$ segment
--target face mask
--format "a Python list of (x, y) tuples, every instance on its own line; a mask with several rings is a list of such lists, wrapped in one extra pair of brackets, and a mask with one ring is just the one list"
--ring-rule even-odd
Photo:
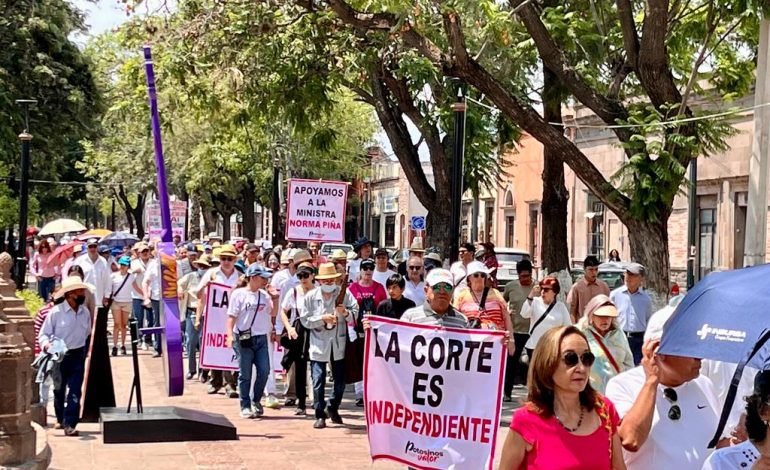
[(76, 304), (76, 305), (80, 306), (83, 305), (86, 299), (85, 295), (78, 295), (80, 296), (76, 296), (74, 300)]
[(337, 287), (335, 284), (322, 284), (321, 283), (320, 288), (323, 293), (332, 293), (336, 291)]

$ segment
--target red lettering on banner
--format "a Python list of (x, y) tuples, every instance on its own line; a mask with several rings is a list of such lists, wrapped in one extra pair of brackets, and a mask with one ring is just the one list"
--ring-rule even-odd
[(208, 333), (206, 336), (206, 340), (205, 345), (215, 347), (226, 347), (226, 335), (221, 333)]
[(395, 403), (388, 401), (368, 401), (367, 407), (370, 425), (384, 424), (399, 428), (410, 430), (414, 433), (435, 438), (446, 438), (483, 443), (490, 443), (493, 423), (491, 419), (453, 415), (449, 416), (412, 410), (400, 403)]

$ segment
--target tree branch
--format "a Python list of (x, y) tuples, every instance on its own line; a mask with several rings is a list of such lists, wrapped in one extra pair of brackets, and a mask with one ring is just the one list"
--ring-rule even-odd
[(633, 15), (633, 8), (631, 0), (616, 0), (616, 4), (623, 37), (624, 47), (626, 52), (627, 62), (632, 70), (635, 70), (638, 62), (639, 40)]
[[(669, 65), (666, 43), (668, 20), (668, 0), (648, 0), (642, 30), (638, 62), (636, 72), (641, 84), (654, 106), (659, 109), (669, 104), (681, 103), (682, 97), (677, 87)], [(668, 112), (664, 116), (669, 117), (676, 113)]]
[[(519, 17), (531, 36), (537, 48), (542, 61), (559, 79), (559, 80), (575, 97), (579, 101), (590, 109), (607, 124), (617, 124), (617, 120), (624, 120), (628, 118), (627, 110), (619, 103), (611, 100), (599, 93), (592, 87), (588, 85), (583, 77), (575, 70), (567, 64), (560, 48), (555, 42), (540, 18), (539, 14), (533, 5), (527, 5), (519, 11)], [(628, 142), (632, 134), (627, 128), (617, 128), (612, 130), (621, 142)]]

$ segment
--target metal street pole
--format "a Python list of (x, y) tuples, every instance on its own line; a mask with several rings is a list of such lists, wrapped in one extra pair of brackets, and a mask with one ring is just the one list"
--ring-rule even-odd
[(456, 262), (459, 255), (460, 231), (463, 181), (464, 140), (465, 126), (465, 115), (467, 107), (461, 86), (458, 92), (458, 102), (452, 104), (452, 109), (454, 113), (454, 137), (451, 182), (451, 209), (450, 232), (450, 252), (449, 254), (450, 264)]
[(280, 199), (279, 195), (280, 173), (280, 160), (276, 157), (274, 160), (273, 176), (272, 199), (271, 213), (272, 211), (272, 245), (275, 246), (279, 243), (278, 236), (278, 227), (280, 223)]
[(687, 290), (691, 289), (695, 282), (695, 274), (697, 254), (696, 241), (697, 213), (697, 157), (690, 160), (690, 171), (689, 180), (690, 182), (688, 208), (688, 247), (687, 270)]
[(111, 202), (111, 206), (110, 225), (110, 230), (114, 231), (116, 230), (115, 225), (115, 199), (113, 198)]
[(770, 101), (770, 86), (767, 82), (770, 65), (770, 22), (769, 18), (762, 18), (760, 25), (759, 48), (756, 76), (755, 95), (755, 103), (758, 107), (754, 111), (754, 129), (752, 153), (750, 161), (748, 197), (744, 245), (744, 253), (743, 266), (754, 266), (765, 263), (766, 251), (768, 199), (768, 180), (770, 176), (770, 133), (768, 129), (768, 115), (769, 111), (767, 105)]
[(35, 100), (30, 100), (22, 99), (15, 102), (24, 107), (25, 115), (25, 127), (23, 132), (18, 136), (22, 143), (20, 186), (19, 223), (18, 250), (16, 254), (16, 284), (18, 289), (21, 290), (26, 282), (26, 272), (27, 268), (26, 251), (26, 235), (28, 215), (29, 169), (30, 164), (29, 159), (30, 143), (33, 137), (29, 132), (29, 108), (38, 102)]

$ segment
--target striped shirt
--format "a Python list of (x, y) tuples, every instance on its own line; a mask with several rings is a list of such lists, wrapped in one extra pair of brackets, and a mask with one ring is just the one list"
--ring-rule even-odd
[(450, 310), (442, 315), (437, 314), (432, 308), (427, 300), (423, 305), (417, 306), (409, 309), (405, 311), (401, 318), (402, 321), (411, 322), (411, 323), (445, 327), (468, 328), (468, 321), (466, 317), (450, 306)]
[(49, 302), (42, 307), (37, 313), (34, 321), (35, 343), (35, 349), (34, 353), (36, 357), (41, 352), (41, 348), (39, 343), (38, 336), (44, 322), (50, 311), (54, 306), (53, 302)]

